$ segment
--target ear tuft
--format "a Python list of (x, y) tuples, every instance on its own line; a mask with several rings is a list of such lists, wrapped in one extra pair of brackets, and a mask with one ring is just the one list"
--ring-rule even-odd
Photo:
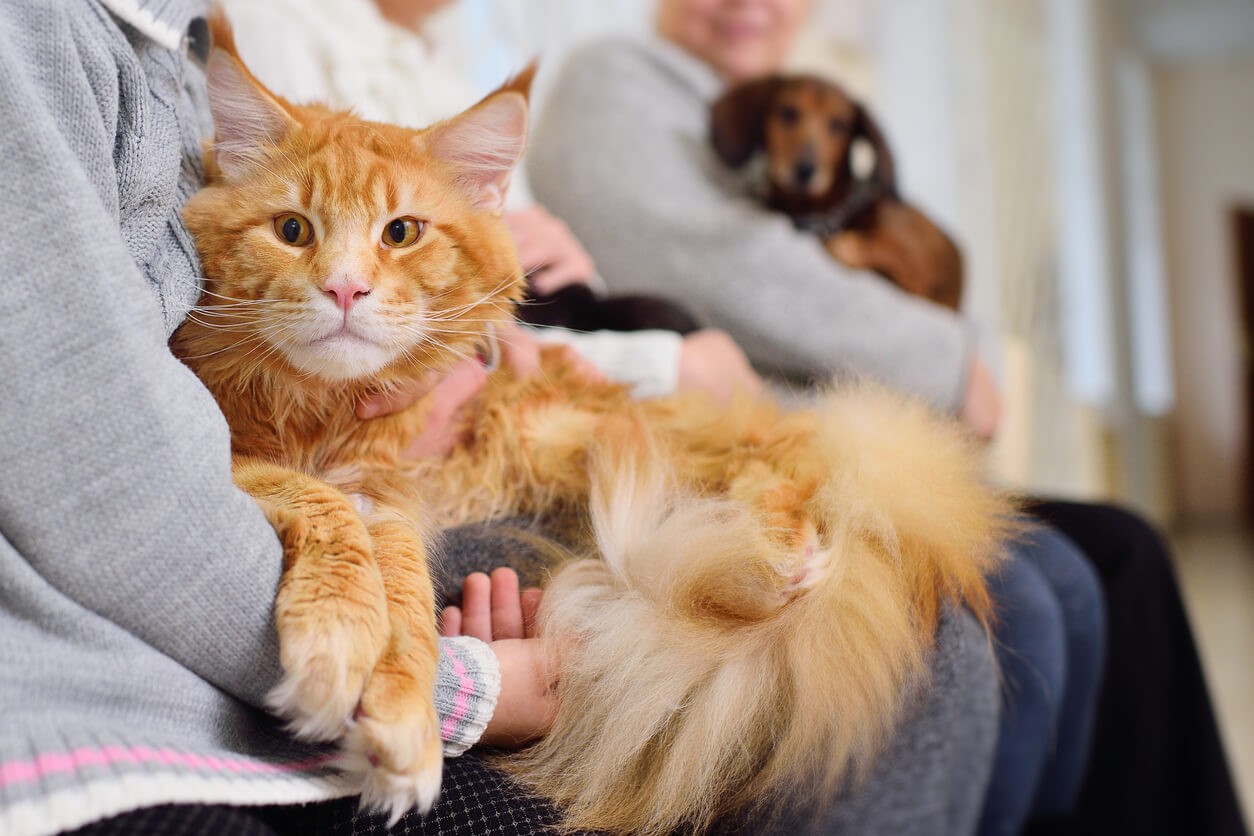
[(887, 194), (894, 199), (898, 198), (894, 159), (884, 133), (864, 105), (857, 103), (855, 109), (854, 137), (863, 137), (874, 149), (874, 165), (869, 178), (877, 185), (885, 189)]
[(432, 127), (420, 136), (429, 153), (453, 168), (455, 182), (477, 208), (496, 214), (503, 212), (510, 179), (525, 149), (528, 121), (528, 97), (536, 66), (534, 62), (523, 71), (462, 114)]
[(217, 167), (229, 177), (240, 176), (252, 167), (264, 150), (280, 141), (295, 125), (282, 100), (271, 93), (251, 74), (238, 55), (230, 25), (220, 8), (210, 14), (209, 24), (213, 43), (207, 66), (207, 76), (209, 100), (215, 123), (215, 155)]

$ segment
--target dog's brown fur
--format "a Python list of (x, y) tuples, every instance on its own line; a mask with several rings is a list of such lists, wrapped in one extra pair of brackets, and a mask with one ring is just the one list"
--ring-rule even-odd
[[(869, 388), (830, 394), (813, 410), (791, 413), (745, 397), (726, 409), (698, 396), (636, 402), (621, 385), (586, 380), (556, 356), (546, 355), (542, 374), (523, 380), (498, 371), (463, 421), (461, 441), (447, 460), (408, 462), (401, 452), (425, 425), (426, 403), (366, 423), (352, 417), (361, 398), (451, 364), (483, 338), (485, 323), (506, 321), (524, 283), (512, 243), (493, 202), (521, 151), (528, 75), (507, 85), (461, 116), (420, 132), (280, 100), (251, 78), (221, 35), (207, 68), (219, 131), (210, 181), (184, 212), (204, 257), (205, 294), (172, 346), (213, 392), (231, 425), (238, 483), (258, 499), (283, 539), (286, 563), (275, 611), (285, 677), (273, 704), (307, 736), (341, 740), (367, 800), (397, 816), (414, 804), (429, 806), (440, 765), (431, 690), (436, 654), (432, 591), (422, 539), (440, 526), (504, 515), (564, 511), (583, 516), (595, 547), (557, 572), (545, 595), (540, 632), (561, 650), (558, 712), (552, 732), (536, 745), (501, 760), (523, 783), (562, 805), (565, 827), (653, 835), (704, 825), (738, 804), (792, 788), (816, 774), (828, 791), (852, 771), (864, 770), (889, 737), (907, 693), (925, 684), (926, 657), (942, 607), (963, 604), (985, 619), (991, 610), (985, 579), (1008, 525), (1009, 502), (983, 485), (970, 439), (920, 406)], [(328, 310), (323, 282), (346, 247), (370, 288), (351, 317), (363, 329), (394, 325), (399, 354), (379, 369), (339, 378), (303, 368), (290, 336)], [(421, 213), (427, 229), (412, 247), (380, 247), (380, 225), (405, 212)], [(274, 221), (290, 212), (309, 218), (317, 233), (305, 243), (285, 244)], [(335, 349), (350, 360), (366, 349)]]
[[(812, 76), (773, 76), (740, 85), (724, 94), (711, 108), (711, 131), (714, 147), (726, 163), (739, 168), (760, 150), (767, 156), (768, 205), (799, 220), (808, 219), (823, 227), (823, 220), (845, 209), (851, 200), (860, 200), (859, 188), (870, 190), (865, 209), (853, 212), (837, 229), (824, 230), (824, 242), (831, 254), (850, 268), (874, 270), (910, 292), (956, 310), (960, 302), (963, 277), (962, 255), (954, 243), (930, 218), (898, 197), (891, 151), (879, 127), (864, 106), (854, 101), (837, 84)], [(867, 183), (859, 184), (851, 165), (853, 143), (861, 136), (875, 148), (875, 166)]]

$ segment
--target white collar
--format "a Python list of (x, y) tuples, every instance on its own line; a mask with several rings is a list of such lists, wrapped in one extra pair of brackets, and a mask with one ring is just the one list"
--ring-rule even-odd
[(116, 16), (161, 46), (172, 51), (180, 50), (184, 36), (184, 29), (176, 26), (158, 16), (151, 8), (162, 4), (141, 0), (100, 0), (101, 4)]

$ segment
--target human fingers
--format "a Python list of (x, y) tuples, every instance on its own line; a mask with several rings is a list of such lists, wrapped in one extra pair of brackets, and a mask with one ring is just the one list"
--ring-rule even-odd
[(528, 280), (537, 296), (547, 296), (571, 284), (588, 284), (595, 271), (592, 261), (575, 258), (552, 258), (544, 266), (529, 272)]
[(543, 267), (548, 251), (547, 243), (552, 237), (545, 231), (550, 222), (536, 205), (522, 210), (506, 213), (505, 221), (513, 239), (518, 257), (525, 270), (530, 271)]
[(606, 379), (605, 373), (592, 361), (581, 354), (574, 348), (568, 345), (558, 345), (553, 347), (563, 363), (573, 368), (579, 376), (590, 382), (600, 382)]
[(523, 637), (523, 617), (519, 592), (519, 582), (517, 574), (511, 569), (504, 567), (493, 570), (490, 576), (491, 587), (490, 594), (492, 634), (493, 640), (510, 639), (519, 639)]
[(456, 422), (459, 413), (482, 389), (486, 382), (486, 372), (476, 360), (464, 360), (452, 369), (431, 391), (432, 405), (420, 434), (413, 439), (402, 453), (407, 458), (443, 457), (449, 453), (458, 440), (459, 427)]
[(1002, 407), (1000, 394), (993, 376), (985, 364), (977, 357), (972, 360), (969, 370), (966, 390), (960, 412), (960, 418), (981, 441), (990, 441), (995, 437), (1001, 418)]
[(536, 637), (536, 624), (539, 607), (542, 600), (543, 592), (538, 588), (532, 587), (522, 591), (520, 598), (523, 622), (523, 637), (528, 639)]
[(587, 282), (596, 271), (595, 264), (591, 256), (564, 222), (537, 204), (519, 212), (507, 213), (506, 222), (512, 234), (520, 262), (527, 273), (530, 284), (540, 295), (546, 295), (574, 282)]
[(678, 388), (685, 391), (703, 390), (721, 402), (729, 402), (739, 390), (756, 396), (762, 390), (762, 383), (743, 352), (727, 333), (714, 329), (705, 329), (686, 336), (681, 349)]
[(462, 617), (461, 608), (454, 606), (446, 606), (441, 613), (439, 629), (440, 635), (446, 637), (454, 637), (461, 636)]
[(422, 378), (403, 385), (393, 390), (365, 398), (356, 405), (355, 413), (359, 419), (366, 420), (391, 414), (409, 407), (431, 391), (442, 378), (437, 373), (430, 373)]
[(489, 578), (485, 573), (477, 572), (467, 576), (463, 584), (461, 634), (475, 637), (487, 642), (492, 641), (491, 604), (490, 599), (491, 583)]
[(510, 322), (500, 326), (497, 335), (505, 364), (511, 369), (516, 377), (527, 378), (538, 372), (540, 368), (540, 343), (535, 337), (515, 322)]

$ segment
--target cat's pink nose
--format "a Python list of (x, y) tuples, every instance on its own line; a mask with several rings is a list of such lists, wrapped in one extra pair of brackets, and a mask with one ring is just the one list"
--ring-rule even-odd
[(348, 278), (331, 279), (321, 288), (329, 295), (334, 297), (339, 307), (347, 314), (355, 302), (368, 295), (371, 291), (370, 286), (360, 279)]

